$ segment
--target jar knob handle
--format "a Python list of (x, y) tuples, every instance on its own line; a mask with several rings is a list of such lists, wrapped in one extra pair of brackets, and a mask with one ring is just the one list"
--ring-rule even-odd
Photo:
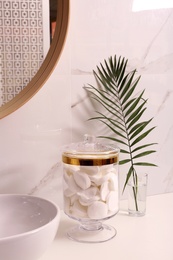
[(87, 143), (95, 143), (96, 141), (96, 137), (93, 135), (85, 134), (84, 137), (84, 142)]

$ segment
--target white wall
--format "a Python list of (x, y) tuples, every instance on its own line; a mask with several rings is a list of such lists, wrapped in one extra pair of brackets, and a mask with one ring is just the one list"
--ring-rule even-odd
[[(0, 193), (27, 193), (42, 196), (61, 204), (61, 168), (58, 163), (60, 159), (60, 148), (62, 144), (81, 140), (84, 133), (99, 134), (103, 127), (95, 123), (85, 122), (93, 113), (93, 108), (87, 99), (83, 86), (89, 83), (95, 84), (92, 72), (100, 62), (112, 55), (124, 56), (129, 59), (129, 69), (137, 68), (138, 72), (142, 77), (139, 84), (141, 89), (146, 88), (145, 98), (149, 98), (148, 103), (147, 116), (154, 117), (153, 123), (157, 128), (150, 137), (151, 141), (158, 142), (157, 151), (150, 159), (159, 166), (156, 168), (147, 168), (149, 175), (148, 195), (173, 191), (173, 167), (172, 158), (173, 136), (173, 119), (172, 115), (173, 107), (173, 36), (172, 32), (173, 26), (173, 9), (152, 10), (132, 13), (132, 0), (83, 0), (71, 0), (71, 7), (70, 22), (67, 40), (60, 60), (52, 75), (40, 91), (27, 103), (15, 112), (0, 121)], [(121, 184), (126, 173), (124, 167), (120, 168)]]

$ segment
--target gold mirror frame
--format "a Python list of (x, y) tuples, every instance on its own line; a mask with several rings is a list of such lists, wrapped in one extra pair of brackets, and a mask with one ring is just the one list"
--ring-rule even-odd
[(69, 0), (57, 0), (57, 7), (58, 5), (57, 12), (56, 27), (54, 37), (47, 55), (43, 63), (37, 73), (23, 90), (9, 102), (0, 107), (0, 119), (10, 114), (19, 108), (35, 95), (36, 93), (43, 85), (49, 77), (54, 68), (58, 61), (63, 48), (67, 32), (68, 23), (69, 19)]

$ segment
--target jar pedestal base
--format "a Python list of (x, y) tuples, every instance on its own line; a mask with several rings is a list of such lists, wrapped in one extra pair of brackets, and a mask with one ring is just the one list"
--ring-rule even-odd
[(67, 231), (67, 235), (71, 240), (83, 243), (98, 243), (105, 242), (110, 240), (116, 236), (117, 232), (115, 228), (111, 226), (103, 224), (97, 225), (94, 229), (92, 225), (91, 228), (89, 225), (87, 226), (80, 224), (71, 228)]

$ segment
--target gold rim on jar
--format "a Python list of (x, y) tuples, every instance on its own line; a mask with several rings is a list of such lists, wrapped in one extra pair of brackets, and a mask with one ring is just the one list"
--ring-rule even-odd
[(105, 165), (118, 163), (118, 153), (114, 154), (116, 153), (110, 155), (110, 154), (106, 156), (107, 155), (97, 156), (92, 156), (88, 157), (84, 156), (79, 157), (75, 155), (65, 155), (65, 152), (62, 156), (62, 159), (63, 163), (73, 165), (90, 166), (100, 166)]

